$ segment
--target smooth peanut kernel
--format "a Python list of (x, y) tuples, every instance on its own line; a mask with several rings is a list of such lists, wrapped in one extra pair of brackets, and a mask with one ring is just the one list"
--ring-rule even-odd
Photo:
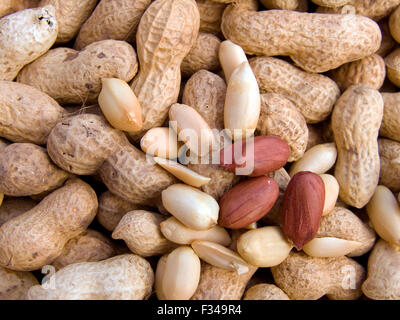
[(114, 128), (129, 132), (136, 132), (141, 130), (142, 126), (142, 113), (140, 104), (136, 96), (128, 84), (122, 80), (114, 78), (104, 78), (102, 81), (102, 89), (98, 98), (98, 101), (101, 109), (106, 118)]
[(305, 244), (303, 248), (304, 252), (313, 257), (329, 258), (336, 257), (340, 257), (348, 254), (362, 246), (362, 243), (355, 241), (347, 240), (331, 237), (325, 237), (321, 238), (315, 238), (306, 244)]

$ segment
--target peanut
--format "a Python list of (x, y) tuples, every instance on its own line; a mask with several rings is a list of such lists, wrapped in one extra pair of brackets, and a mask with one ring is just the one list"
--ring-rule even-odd
[(398, 87), (400, 86), (400, 49), (395, 49), (395, 50), (390, 53), (390, 54), (386, 56), (384, 60), (386, 65), (387, 71), (387, 76), (390, 81), (395, 85)]
[(18, 216), (28, 211), (34, 207), (35, 207), (37, 203), (33, 200), (30, 198), (24, 198), (18, 197), (20, 198), (8, 198), (4, 200), (0, 207), (0, 226), (2, 225), (9, 220)]
[(230, 77), (227, 88), (224, 110), (224, 124), (228, 134), (235, 140), (237, 140), (249, 137), (254, 134), (260, 115), (260, 98), (258, 85), (255, 77), (250, 67), (249, 63), (245, 61), (236, 68)]
[(222, 3), (218, 3), (214, 1), (210, 0), (197, 0), (196, 3), (197, 4), (200, 16), (200, 32), (206, 32), (218, 35), (221, 31), (221, 20), (223, 12), (227, 4)]
[[(26, 85), (8, 81), (0, 81), (0, 136), (4, 137), (14, 142), (30, 142), (42, 145), (46, 143), (47, 138), (51, 130), (62, 118), (66, 111), (59, 106), (57, 102), (50, 97), (35, 88)], [(23, 117), (19, 116), (23, 113)]]
[(70, 265), (60, 270), (53, 275), (54, 279), (54, 288), (51, 287), (51, 282), (49, 287), (37, 286), (30, 287), (27, 297), (30, 300), (140, 300), (147, 299), (151, 293), (154, 280), (154, 274), (150, 265), (145, 259), (133, 254), (120, 255), (106, 260), (95, 262), (83, 262)]
[(200, 260), (191, 248), (186, 246), (184, 246), (176, 249), (168, 255), (164, 269), (161, 285), (161, 290), (166, 300), (189, 300), (193, 295), (197, 288), (200, 277)]
[[(174, 217), (170, 217), (160, 223), (161, 232), (167, 239), (175, 243), (180, 244), (187, 245), (192, 243), (197, 240), (206, 240), (226, 246), (231, 243), (231, 239), (228, 232), (223, 228), (217, 225), (207, 230), (199, 230), (191, 229), (187, 227)], [(0, 210), (1, 213), (1, 207)]]
[(389, 188), (394, 192), (399, 192), (400, 190), (400, 143), (398, 142), (387, 139), (378, 139), (380, 162), (380, 172), (379, 183)]
[[(137, 48), (140, 65), (140, 71), (131, 86), (142, 107), (143, 133), (152, 127), (161, 126), (167, 117), (168, 109), (172, 104), (177, 102), (181, 81), (180, 67), (183, 59), (187, 55), (197, 39), (200, 21), (198, 9), (194, 0), (156, 0), (146, 10), (140, 21), (137, 33)], [(175, 25), (176, 21), (180, 21), (178, 29)]]
[(398, 42), (400, 42), (400, 29), (399, 25), (400, 21), (400, 11), (398, 6), (390, 16), (388, 26), (389, 24), (390, 33), (393, 38)]
[(0, 19), (0, 80), (7, 80), (11, 81), (15, 78), (22, 68), (35, 60), (47, 52), (54, 43), (56, 39), (58, 31), (58, 24), (55, 15), (55, 8), (52, 6), (46, 6), (42, 8), (29, 9), (20, 11), (7, 16)]
[(134, 132), (139, 131), (142, 127), (142, 121), (141, 108), (137, 98), (127, 83), (119, 79), (111, 78), (104, 78), (102, 81), (102, 89), (98, 98), (99, 105), (103, 113), (106, 118), (114, 128), (130, 132)]
[(347, 6), (351, 7), (357, 15), (362, 15), (368, 17), (377, 21), (391, 14), (392, 11), (400, 4), (400, 0), (377, 0), (373, 1), (367, 0), (349, 0), (344, 7), (340, 6), (329, 8), (320, 7), (317, 11), (319, 12), (334, 13), (341, 13)]
[(380, 129), (380, 135), (400, 142), (400, 123), (399, 119), (400, 115), (400, 94), (396, 93), (388, 93), (384, 92), (381, 93), (384, 103), (384, 109), (382, 123)]
[(81, 262), (92, 262), (104, 260), (112, 257), (117, 253), (112, 242), (105, 236), (99, 232), (88, 228), (85, 232), (74, 238), (68, 241), (64, 247), (62, 253), (51, 263), (57, 270), (62, 269), (68, 265)]
[(149, 130), (146, 133), (141, 139), (140, 144), (142, 151), (149, 155), (169, 159), (173, 159), (178, 158), (181, 152), (183, 143), (179, 141), (177, 136), (175, 132), (169, 128), (161, 127), (157, 127)]
[(195, 188), (182, 184), (175, 184), (162, 191), (162, 201), (165, 208), (181, 222), (188, 227), (197, 230), (206, 230), (217, 224), (219, 209), (218, 203), (209, 195)]
[(332, 8), (336, 8), (342, 6), (343, 6), (350, 2), (352, 0), (313, 0), (311, 1), (320, 6)]
[(268, 57), (255, 57), (250, 60), (250, 65), (257, 79), (261, 93), (274, 93), (279, 94), (293, 102), (304, 117), (308, 123), (320, 122), (326, 119), (330, 114), (334, 104), (340, 94), (340, 90), (334, 81), (325, 76), (317, 74), (311, 74), (303, 71), (287, 62), (276, 58)]
[(325, 258), (340, 257), (348, 254), (355, 250), (359, 249), (363, 243), (355, 241), (347, 240), (331, 237), (324, 237), (322, 238), (315, 238), (306, 244), (305, 244), (303, 249), (309, 256)]
[(130, 42), (134, 42), (139, 22), (146, 8), (150, 4), (151, 0), (121, 0), (117, 1), (109, 0), (101, 0), (93, 12), (80, 29), (74, 47), (76, 50), (80, 50), (94, 42), (107, 39), (124, 40)]
[(398, 201), (389, 189), (384, 186), (377, 186), (374, 195), (366, 207), (368, 215), (375, 230), (380, 237), (391, 244), (400, 245), (400, 207)]
[(239, 275), (238, 275), (236, 271), (230, 271), (213, 266), (206, 263), (202, 263), (201, 268), (200, 280), (196, 291), (191, 299), (194, 300), (240, 300), (244, 292), (248, 282), (258, 268), (249, 265), (249, 272)]
[(220, 64), (218, 58), (218, 52), (221, 41), (218, 37), (210, 33), (206, 33), (200, 32), (195, 43), (191, 49), (188, 54), (183, 60), (181, 66), (181, 71), (184, 76), (190, 76), (202, 69), (205, 69), (211, 71), (216, 71), (220, 68)]
[(399, 248), (386, 242), (383, 240), (379, 240), (370, 255), (368, 261), (368, 277), (362, 285), (362, 291), (369, 299), (384, 300), (396, 300), (400, 299), (399, 269), (400, 261)]
[[(36, 270), (53, 261), (61, 254), (64, 246), (68, 241), (78, 235), (86, 229), (95, 216), (97, 209), (97, 198), (95, 193), (89, 185), (77, 179), (66, 182), (65, 186), (53, 192), (42, 200), (39, 204), (30, 210), (14, 218), (3, 224), (0, 228), (0, 265), (13, 270), (22, 271)], [(69, 213), (77, 213), (72, 215)]]
[(10, 196), (23, 196), (36, 195), (45, 192), (51, 191), (61, 186), (69, 176), (69, 174), (55, 166), (51, 161), (45, 149), (36, 145), (27, 143), (14, 143), (5, 148), (0, 154), (0, 193)]
[(249, 231), (240, 236), (237, 245), (237, 249), (240, 255), (249, 263), (255, 266), (262, 267), (270, 267), (278, 265), (286, 259), (293, 247), (286, 238), (279, 227), (270, 226)]
[(292, 252), (287, 259), (277, 266), (271, 268), (272, 274), (276, 284), (293, 300), (315, 300), (327, 294), (328, 298), (334, 300), (356, 300), (362, 295), (361, 286), (365, 278), (365, 271), (363, 267), (355, 261), (346, 257), (332, 258), (318, 258), (310, 257), (303, 253), (298, 253)]
[(318, 174), (322, 174), (330, 170), (336, 162), (337, 152), (336, 148), (335, 143), (326, 143), (317, 145), (306, 151), (303, 157), (297, 161), (291, 166), (289, 174), (292, 178), (296, 173), (303, 171), (310, 171)]
[(335, 175), (340, 187), (340, 191), (339, 196), (344, 202), (355, 207), (360, 208), (367, 204), (373, 194), (378, 183), (379, 177), (380, 164), (377, 139), (383, 115), (383, 99), (378, 91), (369, 87), (362, 85), (355, 85), (346, 90), (336, 103), (332, 116), (332, 127), (338, 152), (338, 159), (335, 168)]
[(263, 135), (270, 135), (277, 136), (286, 141), (290, 148), (291, 153), (288, 159), (289, 162), (295, 161), (301, 158), (304, 154), (307, 144), (309, 131), (307, 127), (306, 122), (303, 116), (297, 109), (295, 105), (289, 100), (278, 94), (271, 93), (261, 94), (261, 112), (256, 131), (256, 134)]
[(219, 59), (221, 63), (224, 72), (226, 83), (229, 83), (229, 79), (230, 79), (232, 74), (237, 67), (244, 62), (248, 61), (245, 53), (241, 47), (228, 40), (221, 42), (219, 50)]
[(266, 8), (271, 9), (296, 10), (299, 11), (307, 11), (308, 5), (306, 0), (262, 0), (261, 2)]
[(44, 55), (23, 69), (19, 74), (17, 80), (18, 82), (30, 85), (42, 91), (50, 96), (61, 104), (86, 103), (95, 103), (101, 90), (101, 78), (118, 78), (125, 81), (129, 81), (133, 78), (137, 71), (138, 67), (136, 54), (133, 48), (127, 43), (123, 41), (111, 40), (104, 40), (90, 44), (83, 50), (79, 51), (69, 48), (60, 47), (49, 51)]
[(325, 199), (323, 212), (322, 216), (329, 214), (333, 209), (337, 201), (337, 200), (339, 193), (339, 185), (335, 177), (331, 175), (327, 174), (320, 174), (325, 186)]
[(272, 284), (265, 284), (261, 283), (263, 284), (258, 284), (253, 286), (246, 290), (245, 294), (244, 295), (243, 300), (290, 300), (290, 299), (281, 289), (276, 286)]
[(382, 57), (384, 57), (391, 52), (396, 44), (396, 42), (393, 38), (390, 31), (389, 23), (390, 19), (384, 19), (378, 22), (381, 30), (382, 36), (382, 41), (379, 50), (375, 53), (378, 54)]
[(362, 246), (357, 249), (351, 251), (347, 256), (354, 257), (361, 256), (370, 251), (374, 244), (376, 239), (376, 235), (373, 229), (365, 223), (351, 211), (338, 205), (327, 215), (322, 217), (316, 238), (331, 237), (340, 238), (340, 239), (358, 242), (362, 243)]
[(386, 73), (385, 63), (382, 57), (377, 54), (372, 55), (364, 58), (353, 62), (348, 63), (335, 70), (332, 70), (331, 75), (332, 79), (337, 83), (342, 91), (344, 91), (352, 85), (363, 84), (368, 85), (375, 89), (379, 90), (382, 86), (385, 79)]
[(97, 4), (97, 0), (40, 0), (39, 6), (43, 7), (47, 5), (52, 5), (55, 9), (55, 13), (59, 28), (56, 43), (64, 43), (68, 42), (74, 38), (78, 33), (82, 25), (89, 16)]
[(36, 7), (38, 4), (40, 0), (3, 0), (0, 5), (0, 18), (6, 15), (11, 13), (29, 8)]
[(224, 36), (242, 47), (247, 54), (252, 54), (270, 56), (282, 55), (291, 57), (293, 61), (303, 69), (310, 72), (324, 72), (336, 68), (345, 63), (357, 60), (370, 55), (378, 50), (381, 42), (381, 33), (378, 25), (366, 17), (350, 15), (329, 15), (302, 13), (291, 11), (274, 10), (256, 12), (239, 3), (240, 4), (227, 6), (222, 18), (221, 28)]
[(28, 290), (33, 286), (38, 284), (38, 281), (31, 272), (21, 272), (9, 270), (0, 266), (0, 300), (25, 300)]
[[(144, 209), (140, 206), (136, 205), (124, 200), (108, 191), (105, 191), (99, 198), (99, 203), (97, 215), (96, 217), (98, 222), (105, 228), (109, 231), (114, 231), (114, 230), (122, 218), (126, 213), (135, 210)], [(0, 209), (1, 212), (1, 206)]]
[(162, 235), (160, 228), (160, 223), (166, 218), (159, 214), (142, 210), (135, 210), (129, 212), (124, 215), (112, 233), (112, 239), (123, 239), (132, 252), (143, 257), (146, 257), (160, 255), (170, 252), (175, 246)]

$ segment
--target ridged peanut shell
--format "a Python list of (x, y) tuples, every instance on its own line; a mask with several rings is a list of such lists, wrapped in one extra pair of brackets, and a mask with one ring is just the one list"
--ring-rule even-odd
[(221, 20), (223, 12), (227, 4), (222, 3), (218, 3), (211, 0), (196, 0), (200, 16), (200, 32), (207, 32), (218, 35), (221, 31)]
[(64, 268), (68, 265), (83, 262), (91, 262), (104, 260), (112, 257), (116, 255), (116, 251), (113, 244), (108, 237), (97, 231), (88, 228), (85, 232), (70, 240), (66, 243), (60, 256), (55, 259), (52, 264), (57, 270)]
[(160, 223), (166, 219), (166, 217), (159, 214), (143, 210), (136, 210), (128, 212), (124, 215), (117, 226), (114, 230), (112, 236), (113, 239), (123, 239), (132, 252), (143, 257), (162, 255), (170, 252), (175, 246), (175, 245), (163, 236), (160, 229)]
[[(99, 205), (97, 215), (96, 217), (98, 222), (105, 228), (109, 231), (113, 231), (116, 227), (124, 215), (129, 212), (135, 210), (139, 210), (143, 208), (138, 205), (133, 204), (115, 195), (108, 191), (105, 191), (99, 198)], [(1, 213), (1, 206), (0, 211)]]
[(334, 237), (346, 240), (355, 241), (362, 243), (361, 247), (353, 251), (346, 256), (353, 257), (362, 256), (371, 250), (376, 240), (376, 235), (373, 229), (369, 225), (365, 223), (352, 212), (348, 209), (336, 206), (329, 214), (322, 217), (316, 238), (329, 237)]
[(135, 51), (131, 45), (123, 41), (111, 40), (104, 40), (90, 44), (81, 51), (77, 51), (71, 48), (61, 47), (50, 50), (44, 55), (26, 67), (19, 73), (17, 81), (23, 83), (33, 86), (47, 94), (57, 101), (61, 104), (85, 104), (96, 103), (97, 99), (102, 87), (101, 78), (117, 78), (127, 82), (131, 80), (136, 74), (138, 67), (137, 59)]
[(206, 263), (202, 262), (201, 268), (200, 281), (196, 291), (190, 300), (240, 300), (244, 292), (248, 282), (258, 268), (250, 266), (248, 272), (240, 275), (238, 275), (236, 271), (230, 271), (213, 266)]
[(131, 86), (141, 105), (143, 124), (142, 133), (153, 127), (161, 126), (166, 119), (170, 105), (177, 102), (181, 81), (181, 72), (180, 67), (183, 60), (195, 43), (198, 35), (200, 20), (199, 13), (195, 0), (155, 0), (146, 10), (140, 21), (136, 39), (137, 49), (140, 65), (140, 71)]
[(387, 76), (390, 81), (395, 85), (400, 88), (400, 48), (396, 49), (388, 55), (386, 56), (384, 60), (386, 65), (387, 71)]
[[(97, 0), (40, 0), (39, 6), (51, 5), (55, 8), (56, 16), (57, 21), (59, 29), (57, 37), (56, 43), (64, 43), (68, 42), (74, 38), (78, 33), (80, 28), (85, 21), (90, 15), (93, 10), (97, 4)], [(101, 23), (98, 23), (99, 26), (105, 26)]]
[(389, 188), (394, 192), (400, 192), (400, 143), (392, 140), (380, 138), (378, 141), (380, 161), (380, 172), (379, 183)]
[(56, 190), (46, 197), (36, 206), (32, 209), (8, 221), (0, 227), (0, 265), (13, 270), (22, 271), (29, 271), (39, 269), (55, 260), (62, 252), (64, 245), (71, 239), (84, 232), (95, 216), (97, 209), (97, 197), (94, 191), (90, 186), (78, 179), (74, 179), (67, 182), (63, 187)]
[(400, 251), (399, 247), (389, 244), (383, 240), (379, 240), (370, 255), (368, 261), (368, 276), (362, 286), (362, 291), (368, 298), (376, 300), (400, 300)]
[(154, 162), (147, 158), (145, 153), (135, 147), (125, 140), (106, 160), (100, 168), (99, 173), (103, 182), (111, 192), (124, 199), (135, 204), (147, 205), (154, 204), (154, 200), (160, 197), (162, 191), (172, 184), (176, 183), (176, 179), (170, 174), (159, 166)]
[(13, 197), (36, 195), (45, 192), (51, 191), (61, 186), (69, 176), (68, 173), (60, 169), (52, 163), (45, 149), (36, 145), (28, 143), (16, 143), (10, 145), (0, 153), (0, 193)]
[(154, 281), (154, 273), (150, 265), (145, 259), (133, 254), (124, 254), (103, 261), (95, 262), (83, 262), (70, 265), (60, 270), (54, 275), (55, 289), (47, 288), (40, 286), (34, 286), (29, 290), (27, 298), (30, 300), (140, 300), (147, 299), (151, 294)]
[(126, 138), (122, 132), (111, 127), (102, 116), (91, 114), (82, 114), (66, 118), (55, 126), (48, 139), (47, 146), (47, 150), (50, 157), (55, 164), (61, 168), (69, 172), (80, 175), (91, 175), (95, 173), (109, 156), (117, 150), (119, 144), (126, 142)]
[(338, 84), (342, 91), (344, 91), (352, 85), (363, 84), (368, 85), (375, 89), (379, 90), (383, 84), (386, 74), (385, 62), (381, 56), (377, 54), (370, 55), (371, 56), (352, 62), (346, 64), (337, 69), (332, 71), (331, 74), (332, 79)]
[(245, 294), (244, 295), (243, 300), (290, 300), (290, 299), (285, 293), (285, 292), (275, 285), (271, 284), (262, 283), (253, 286), (246, 290)]
[(58, 31), (58, 24), (55, 15), (55, 9), (52, 5), (41, 8), (29, 9), (17, 12), (0, 19), (0, 80), (6, 80), (11, 81), (15, 78), (22, 68), (46, 53), (54, 43), (56, 39)]
[(340, 198), (347, 204), (360, 208), (366, 205), (372, 196), (378, 183), (379, 178), (380, 164), (377, 139), (383, 115), (383, 101), (382, 97), (378, 91), (367, 86), (361, 85), (355, 85), (346, 90), (338, 100), (334, 108), (332, 119), (332, 127), (338, 152), (338, 156), (334, 174), (340, 186)]
[(37, 7), (40, 1), (41, 0), (3, 0), (0, 4), (0, 18), (8, 14), (18, 11), (23, 10), (28, 8)]
[(272, 274), (276, 284), (293, 300), (316, 300), (327, 294), (327, 297), (332, 300), (356, 300), (362, 295), (361, 286), (365, 278), (365, 271), (363, 267), (355, 261), (347, 257), (333, 258), (317, 258), (308, 256), (302, 252), (296, 252), (292, 251), (288, 258), (279, 265), (271, 268)]
[(268, 9), (275, 9), (290, 10), (303, 11), (307, 11), (308, 6), (307, 1), (308, 0), (261, 0), (261, 3)]
[(400, 0), (349, 0), (345, 7), (339, 6), (331, 8), (322, 7), (318, 8), (317, 12), (331, 13), (340, 13), (347, 8), (348, 5), (356, 14), (368, 17), (377, 21), (391, 14), (392, 11), (400, 4)]
[(278, 94), (271, 93), (261, 94), (261, 112), (256, 131), (257, 134), (262, 135), (268, 135), (277, 136), (286, 141), (290, 148), (290, 155), (288, 159), (289, 162), (295, 161), (302, 157), (306, 149), (308, 141), (308, 130), (305, 118), (297, 108), (294, 103)]
[(49, 96), (34, 87), (10, 81), (0, 81), (0, 136), (4, 137), (14, 142), (30, 142), (41, 145), (46, 144), (47, 137), (52, 129), (63, 117), (65, 110), (54, 100)]
[(182, 62), (181, 67), (182, 74), (186, 76), (190, 76), (196, 72), (203, 69), (211, 71), (216, 71), (220, 68), (220, 64), (218, 56), (218, 52), (221, 41), (218, 37), (210, 33), (204, 33), (200, 32), (195, 43), (187, 55)]
[(320, 6), (328, 7), (331, 8), (331, 7), (334, 8), (339, 7), (345, 5), (351, 1), (352, 0), (312, 0), (312, 2)]
[(80, 50), (91, 43), (102, 40), (108, 39), (123, 40), (131, 43), (135, 42), (136, 34), (141, 17), (148, 6), (151, 2), (151, 0), (120, 0), (116, 1), (112, 0), (101, 0), (91, 15), (84, 23), (80, 29), (74, 45), (75, 50)]
[(305, 118), (308, 123), (320, 122), (326, 119), (330, 114), (334, 104), (340, 94), (340, 90), (334, 81), (323, 75), (307, 73), (285, 61), (271, 57), (257, 57), (250, 59), (250, 65), (257, 79), (261, 93), (274, 93), (279, 94), (293, 102)]
[(219, 132), (224, 129), (224, 118), (223, 114), (226, 91), (226, 85), (224, 80), (219, 76), (207, 70), (200, 70), (191, 76), (185, 85), (182, 98), (183, 103), (192, 107), (199, 113), (208, 124), (211, 129), (218, 129)]
[(40, 284), (38, 281), (32, 273), (28, 272), (22, 272), (14, 271), (1, 267), (0, 268), (0, 300), (25, 300), (28, 291), (32, 286)]
[(400, 93), (392, 93), (382, 92), (381, 94), (384, 102), (384, 106), (383, 117), (380, 129), (380, 135), (400, 142)]
[(197, 164), (189, 163), (188, 168), (202, 175), (210, 178), (211, 180), (206, 184), (200, 188), (202, 191), (212, 196), (218, 201), (222, 195), (230, 189), (239, 182), (239, 178), (233, 173), (221, 168), (218, 164), (203, 164), (199, 163)]
[(248, 10), (239, 4), (228, 6), (223, 15), (221, 27), (224, 36), (242, 47), (247, 54), (274, 56), (282, 55), (291, 57), (293, 61), (303, 69), (309, 72), (321, 73), (336, 68), (345, 63), (357, 60), (370, 55), (378, 50), (381, 42), (381, 33), (378, 25), (366, 17), (350, 15), (324, 15), (312, 13), (304, 13), (293, 11), (271, 10), (260, 12)]
[(389, 26), (391, 36), (398, 42), (400, 42), (400, 10), (398, 6), (396, 9), (390, 16), (388, 24)]
[(36, 206), (37, 202), (32, 199), (27, 197), (28, 198), (17, 197), (19, 198), (8, 198), (4, 200), (0, 207), (0, 226), (9, 220), (18, 216), (28, 211), (34, 207)]

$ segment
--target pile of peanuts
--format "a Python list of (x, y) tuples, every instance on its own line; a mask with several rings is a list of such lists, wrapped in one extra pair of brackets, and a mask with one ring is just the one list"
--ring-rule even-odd
[(400, 299), (400, 73), (400, 0), (5, 0), (0, 5), (0, 300), (108, 299), (141, 300), (313, 300)]

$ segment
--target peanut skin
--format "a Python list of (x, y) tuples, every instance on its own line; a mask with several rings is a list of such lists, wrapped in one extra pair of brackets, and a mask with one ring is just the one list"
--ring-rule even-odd
[(378, 24), (363, 16), (307, 13), (301, 13), (293, 11), (271, 10), (258, 12), (246, 10), (242, 4), (228, 6), (223, 15), (221, 27), (224, 36), (242, 47), (247, 54), (273, 56), (282, 55), (291, 57), (293, 61), (303, 69), (310, 72), (324, 72), (336, 68), (345, 63), (357, 60), (370, 55), (378, 50), (381, 42), (381, 34)]
[(256, 57), (249, 60), (250, 64), (259, 85), (261, 93), (275, 93), (279, 94), (293, 102), (304, 117), (308, 123), (320, 122), (326, 119), (330, 114), (334, 104), (340, 94), (340, 90), (334, 81), (325, 76), (321, 75), (307, 73), (280, 59), (269, 57)]
[(69, 174), (55, 166), (51, 161), (45, 149), (34, 144), (22, 143), (16, 143), (10, 145), (0, 153), (0, 193), (14, 197), (36, 195), (45, 192), (51, 191), (61, 186), (69, 176)]
[(53, 99), (44, 93), (33, 87), (15, 82), (0, 80), (0, 136), (4, 137), (14, 142), (30, 142), (41, 145), (45, 144), (48, 136), (51, 130), (62, 118), (66, 111)]
[(195, 0), (156, 0), (147, 9), (140, 21), (136, 39), (137, 49), (140, 65), (140, 71), (131, 86), (141, 105), (142, 111), (143, 126), (142, 131), (133, 136), (140, 137), (144, 132), (153, 127), (161, 126), (168, 116), (168, 109), (172, 104), (177, 102), (180, 89), (181, 79), (180, 67), (183, 60), (194, 44), (198, 35), (200, 20), (199, 13)]
[(93, 12), (80, 29), (74, 47), (76, 50), (80, 50), (92, 43), (97, 41), (109, 39), (124, 40), (131, 43), (135, 42), (136, 34), (139, 22), (144, 12), (152, 0), (101, 0)]
[(103, 40), (91, 44), (79, 51), (69, 48), (61, 47), (53, 49), (26, 67), (19, 73), (17, 81), (37, 88), (50, 96), (61, 104), (75, 104), (96, 103), (99, 94), (101, 90), (101, 78), (118, 78), (125, 81), (130, 81), (136, 73), (138, 68), (136, 54), (132, 46), (123, 41), (111, 40)]
[(334, 174), (340, 186), (340, 198), (347, 204), (360, 208), (366, 205), (372, 196), (378, 183), (380, 167), (377, 139), (383, 115), (383, 99), (378, 91), (367, 86), (361, 85), (355, 85), (346, 90), (336, 103), (332, 116), (332, 127), (338, 152), (338, 156)]
[(30, 289), (27, 296), (28, 300), (138, 300), (147, 299), (151, 293), (154, 280), (154, 273), (150, 265), (144, 258), (131, 254), (124, 254), (103, 261), (95, 262), (83, 262), (70, 265), (58, 271), (54, 276), (54, 282), (55, 288), (44, 288), (41, 286), (35, 286)]
[(23, 67), (35, 60), (47, 52), (54, 43), (56, 39), (58, 31), (58, 24), (55, 15), (55, 9), (52, 5), (41, 8), (29, 9), (17, 12), (0, 19), (0, 80), (7, 80), (12, 81)]
[(64, 245), (72, 238), (76, 236), (85, 230), (91, 222), (95, 216), (97, 208), (97, 198), (95, 193), (91, 187), (80, 180), (76, 179), (67, 182), (65, 186), (55, 191), (43, 199), (39, 204), (29, 211), (14, 218), (3, 224), (0, 228), (0, 265), (9, 269), (20, 271), (29, 271), (38, 269), (55, 260), (62, 252)]

